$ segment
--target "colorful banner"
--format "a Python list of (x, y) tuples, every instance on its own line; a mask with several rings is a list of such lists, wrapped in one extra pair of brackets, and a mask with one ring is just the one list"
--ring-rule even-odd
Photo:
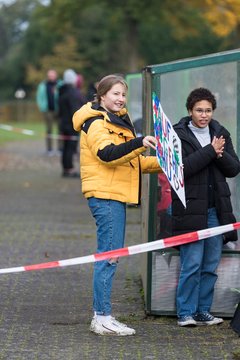
[(159, 163), (164, 172), (167, 177), (169, 182), (181, 201), (185, 208), (186, 206), (183, 169), (181, 146), (181, 142), (178, 136), (174, 130), (172, 125), (170, 121), (167, 117), (163, 110), (158, 97), (155, 92), (152, 95), (153, 116), (155, 136), (158, 141), (156, 153)]

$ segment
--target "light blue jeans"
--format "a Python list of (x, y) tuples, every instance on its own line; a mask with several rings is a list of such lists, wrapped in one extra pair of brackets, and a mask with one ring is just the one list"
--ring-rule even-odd
[[(193, 316), (197, 312), (210, 311), (213, 299), (214, 289), (215, 283), (217, 279), (216, 269), (221, 259), (222, 248), (223, 244), (223, 238), (221, 234), (213, 237), (180, 246), (180, 257), (181, 267), (177, 291), (177, 312), (178, 318), (187, 315)], [(208, 228), (215, 227), (220, 225), (217, 216), (215, 207), (208, 210)]]
[[(93, 197), (88, 199), (89, 207), (96, 223), (97, 229), (97, 253), (100, 253), (121, 248), (124, 247), (125, 230), (126, 222), (126, 204), (118, 201), (101, 199)], [(93, 286), (93, 310), (99, 315), (110, 315), (112, 310), (111, 301), (112, 284), (114, 275), (117, 267), (117, 259), (111, 259), (94, 263)]]

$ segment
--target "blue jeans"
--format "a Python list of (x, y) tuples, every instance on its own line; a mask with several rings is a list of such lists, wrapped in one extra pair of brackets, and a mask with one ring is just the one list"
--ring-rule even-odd
[[(177, 292), (177, 312), (178, 318), (187, 315), (193, 316), (197, 312), (210, 311), (213, 299), (214, 287), (217, 277), (216, 270), (221, 258), (223, 239), (222, 235), (218, 235), (213, 237), (180, 246), (180, 258), (181, 266)], [(208, 228), (215, 227), (220, 225), (217, 216), (215, 207), (208, 210)]]
[[(95, 218), (97, 229), (97, 252), (100, 253), (121, 248), (124, 247), (124, 243), (126, 220), (126, 204), (118, 201), (101, 199), (93, 197), (88, 199), (89, 207), (94, 218)], [(93, 286), (93, 310), (99, 315), (110, 315), (112, 310), (111, 301), (112, 284), (114, 275), (117, 267), (117, 259), (110, 259), (108, 260), (100, 261), (94, 263)]]

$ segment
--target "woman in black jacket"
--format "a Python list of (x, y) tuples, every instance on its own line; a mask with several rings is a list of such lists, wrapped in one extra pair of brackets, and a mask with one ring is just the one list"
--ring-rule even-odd
[[(231, 223), (236, 221), (232, 211), (232, 207), (230, 198), (231, 194), (226, 179), (234, 177), (240, 172), (240, 162), (234, 150), (229, 132), (218, 122), (212, 118), (213, 112), (216, 108), (216, 100), (214, 96), (208, 89), (200, 88), (194, 90), (189, 94), (186, 104), (189, 116), (183, 118), (173, 127), (181, 140), (184, 169), (184, 175), (186, 199), (186, 210), (173, 190), (172, 192), (172, 209), (173, 231), (175, 235)], [(177, 291), (177, 313), (179, 326), (212, 325), (222, 323), (223, 319), (214, 317), (210, 312), (213, 298), (214, 286), (217, 279), (216, 270), (221, 258), (223, 242), (237, 241), (237, 232), (233, 231), (224, 235), (220, 235), (180, 246), (180, 254), (181, 268)]]

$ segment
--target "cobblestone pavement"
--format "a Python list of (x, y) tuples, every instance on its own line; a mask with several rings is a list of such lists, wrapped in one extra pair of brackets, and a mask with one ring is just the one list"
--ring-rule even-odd
[[(217, 327), (178, 328), (174, 317), (145, 317), (144, 306), (141, 295), (141, 282), (139, 273), (140, 257), (136, 255), (120, 260), (113, 291), (113, 303), (114, 315), (136, 329), (137, 334), (133, 337), (101, 337), (88, 332), (92, 313), (92, 291), (91, 286), (92, 264), (12, 274), (0, 275), (0, 360), (83, 360), (88, 359), (113, 360), (162, 359), (166, 360), (189, 359), (209, 360), (240, 359), (237, 354), (240, 350), (240, 339), (229, 327), (229, 320)], [(46, 158), (42, 153), (44, 144), (39, 141), (24, 141), (5, 145), (0, 148), (0, 267), (5, 268), (88, 255), (95, 252), (95, 226), (88, 209), (87, 204), (81, 193), (80, 179), (66, 179), (61, 177), (61, 170), (59, 157)], [(140, 208), (130, 208), (127, 215), (128, 219), (126, 242), (126, 246), (138, 243), (140, 236)]]

